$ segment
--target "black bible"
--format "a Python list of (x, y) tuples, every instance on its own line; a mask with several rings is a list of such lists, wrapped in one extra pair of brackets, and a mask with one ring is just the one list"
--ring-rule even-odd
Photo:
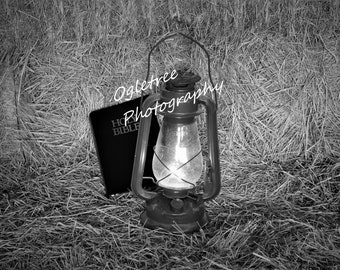
[[(99, 160), (101, 172), (106, 190), (106, 196), (108, 197), (113, 194), (122, 193), (130, 191), (132, 172), (138, 132), (141, 118), (136, 119), (136, 110), (140, 111), (140, 98), (97, 110), (91, 112), (89, 116), (97, 154)], [(153, 147), (156, 143), (159, 130), (159, 126), (156, 115), (153, 112), (151, 123), (144, 173), (144, 177), (153, 177), (152, 167)], [(157, 187), (149, 178), (143, 180), (143, 187), (150, 190)], [(123, 115), (129, 111), (134, 111), (134, 116), (128, 119)], [(128, 116), (133, 114), (129, 113)], [(147, 96), (142, 97), (146, 98)]]

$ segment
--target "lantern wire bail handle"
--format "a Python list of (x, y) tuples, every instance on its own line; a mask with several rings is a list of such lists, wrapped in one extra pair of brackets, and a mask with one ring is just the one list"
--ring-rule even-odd
[[(198, 45), (205, 53), (207, 58), (208, 64), (208, 73), (210, 81), (211, 84), (214, 90), (214, 100), (216, 107), (216, 111), (217, 109), (217, 95), (214, 82), (213, 82), (211, 74), (210, 60), (210, 56), (208, 52), (203, 45), (191, 37), (181, 32), (177, 31), (175, 32), (167, 35), (159, 40), (151, 49), (148, 55), (147, 75), (146, 76), (145, 82), (147, 82), (149, 78), (150, 68), (151, 55), (154, 49), (158, 47), (160, 43), (164, 42), (164, 41), (173, 37), (177, 35), (180, 35), (190, 40)], [(143, 95), (144, 91), (141, 91), (141, 94), (140, 107), (142, 107), (143, 99)]]

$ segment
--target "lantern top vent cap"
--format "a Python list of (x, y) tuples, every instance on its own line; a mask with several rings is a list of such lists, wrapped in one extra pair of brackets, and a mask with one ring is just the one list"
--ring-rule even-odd
[(167, 86), (169, 86), (169, 84), (174, 87), (178, 87), (190, 85), (194, 84), (200, 80), (201, 78), (199, 75), (195, 74), (191, 71), (187, 69), (177, 69), (176, 71), (178, 75), (177, 76), (175, 79), (170, 80), (167, 82)]

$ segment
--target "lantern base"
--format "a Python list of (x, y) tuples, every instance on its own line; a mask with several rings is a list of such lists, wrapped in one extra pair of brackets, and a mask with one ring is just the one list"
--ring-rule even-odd
[(184, 198), (170, 198), (159, 193), (157, 196), (150, 200), (146, 201), (145, 210), (141, 216), (141, 223), (146, 227), (152, 229), (162, 228), (171, 232), (181, 232), (188, 233), (197, 231), (208, 223), (208, 216), (204, 208), (204, 204), (201, 195), (191, 195)]

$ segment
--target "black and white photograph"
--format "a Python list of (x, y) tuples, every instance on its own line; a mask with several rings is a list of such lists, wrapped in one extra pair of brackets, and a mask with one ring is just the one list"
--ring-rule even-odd
[(136, 269), (183, 270), (340, 270), (340, 0), (0, 0), (0, 270), (132, 270)]

